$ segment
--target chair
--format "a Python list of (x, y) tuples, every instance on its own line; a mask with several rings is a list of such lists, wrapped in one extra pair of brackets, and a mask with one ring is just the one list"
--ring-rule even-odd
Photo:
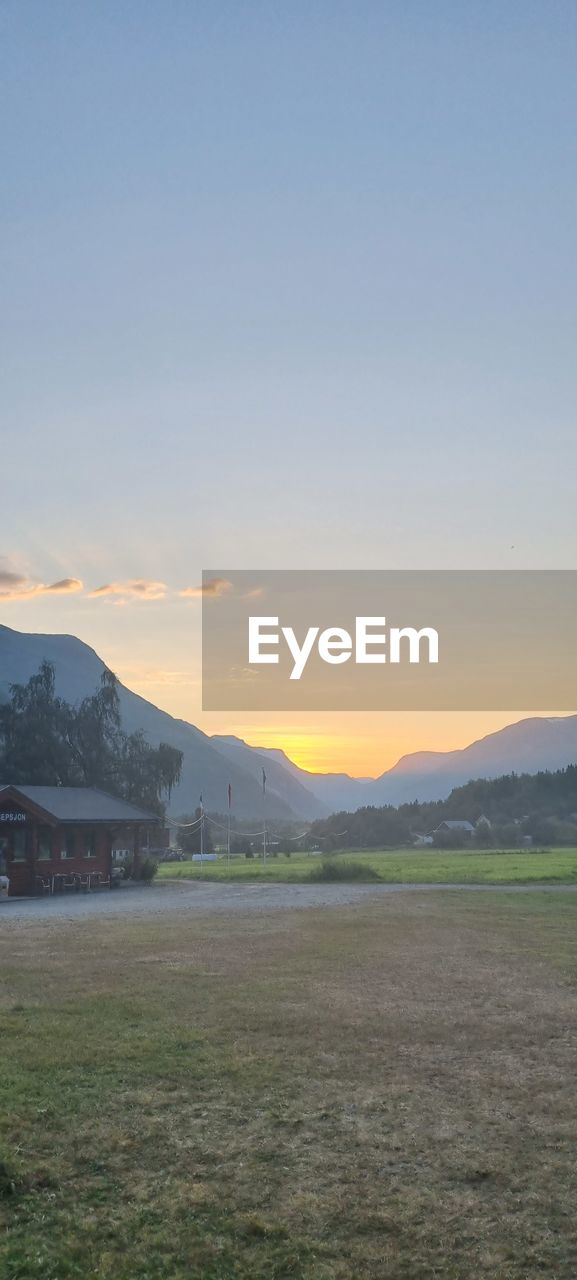
[(35, 884), (36, 894), (39, 896), (50, 895), (52, 890), (51, 881), (50, 877), (46, 877), (38, 874), (35, 878)]

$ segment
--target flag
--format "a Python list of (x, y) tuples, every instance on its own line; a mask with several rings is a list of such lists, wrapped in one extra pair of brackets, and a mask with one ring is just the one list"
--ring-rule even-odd
[(263, 766), (262, 771), (262, 784), (263, 796), (265, 795), (266, 787), (266, 774)]
[(228, 806), (229, 810), (231, 809), (232, 799), (232, 788), (230, 783), (229, 782), (227, 790), (228, 796)]

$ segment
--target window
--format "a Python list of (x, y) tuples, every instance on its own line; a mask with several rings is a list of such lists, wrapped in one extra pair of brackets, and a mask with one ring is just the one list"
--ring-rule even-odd
[(12, 838), (12, 858), (14, 862), (22, 862), (26, 861), (26, 832), (23, 828), (13, 831)]
[(87, 830), (84, 837), (84, 858), (96, 858), (96, 832), (93, 830)]
[(38, 831), (37, 860), (50, 860), (52, 855), (51, 840), (51, 829), (46, 827), (41, 827)]
[(72, 830), (65, 832), (64, 846), (62, 850), (62, 859), (73, 859), (76, 855), (76, 833)]

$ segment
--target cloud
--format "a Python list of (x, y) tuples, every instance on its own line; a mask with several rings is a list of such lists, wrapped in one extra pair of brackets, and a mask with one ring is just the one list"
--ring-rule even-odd
[(42, 595), (59, 594), (74, 594), (83, 590), (83, 584), (80, 579), (68, 577), (51, 584), (36, 582), (24, 575), (8, 570), (0, 569), (0, 601), (19, 601), (35, 598)]
[(233, 683), (238, 684), (254, 683), (260, 679), (260, 672), (254, 668), (246, 667), (233, 666), (229, 668), (228, 677)]
[(0, 569), (0, 590), (6, 590), (15, 589), (22, 586), (26, 583), (27, 579), (22, 575), (12, 571)]
[(87, 598), (118, 597), (150, 601), (163, 599), (166, 593), (166, 584), (162, 582), (144, 579), (133, 579), (122, 582), (111, 582), (103, 585), (89, 592)]
[(179, 591), (179, 596), (183, 598), (219, 598), (232, 588), (232, 583), (226, 579), (218, 578), (214, 578), (208, 580), (199, 586), (185, 588)]
[(76, 593), (83, 590), (83, 583), (80, 579), (72, 578), (65, 578), (57, 582), (42, 589), (44, 593), (52, 593), (63, 594)]

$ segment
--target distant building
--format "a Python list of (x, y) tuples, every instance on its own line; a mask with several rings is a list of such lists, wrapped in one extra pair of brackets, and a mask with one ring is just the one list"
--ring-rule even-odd
[(472, 836), (475, 829), (472, 823), (467, 820), (445, 820), (432, 832), (432, 836), (444, 832), (458, 832), (468, 836)]
[(414, 847), (424, 847), (433, 845), (433, 835), (418, 835), (414, 837), (413, 843)]
[(0, 877), (8, 877), (10, 896), (26, 895), (95, 883), (110, 884), (113, 847), (130, 848), (135, 858), (139, 858), (142, 847), (152, 842), (150, 836), (154, 832), (158, 844), (157, 832), (161, 822), (158, 815), (98, 790), (80, 787), (0, 785)]

